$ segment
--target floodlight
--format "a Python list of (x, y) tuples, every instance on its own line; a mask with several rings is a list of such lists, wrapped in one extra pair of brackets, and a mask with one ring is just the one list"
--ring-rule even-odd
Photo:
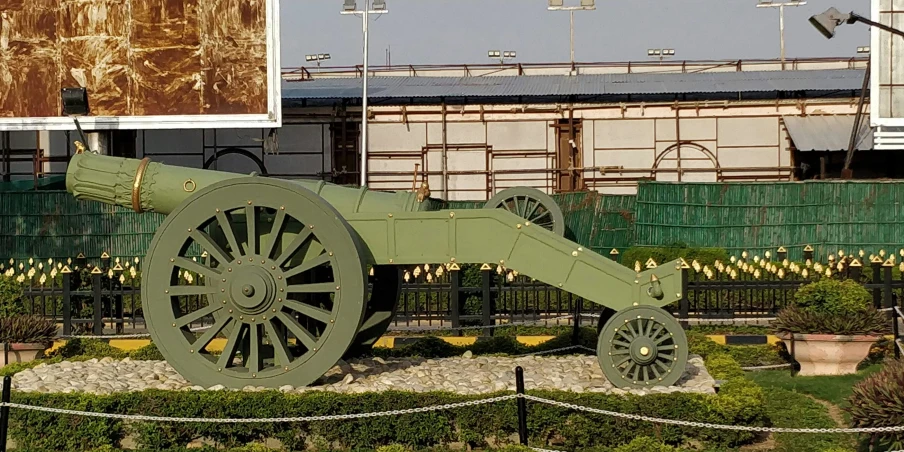
[(660, 50), (656, 49), (649, 49), (648, 52), (648, 56), (653, 56), (658, 55), (660, 54)]
[(355, 11), (357, 8), (356, 0), (345, 0), (344, 3), (344, 8), (342, 8), (346, 11)]
[(328, 60), (331, 59), (331, 55), (329, 54), (323, 54), (323, 59), (324, 59)]
[(86, 115), (90, 111), (88, 102), (87, 89), (83, 87), (76, 87), (74, 88), (62, 88), (61, 93), (62, 104), (63, 110), (63, 114), (68, 116), (75, 115)]
[(673, 49), (664, 49), (663, 54), (666, 55), (673, 55), (675, 54), (675, 50)]
[(386, 9), (386, 4), (385, 0), (374, 0), (373, 4), (372, 5), (372, 9), (376, 11), (381, 11)]
[(563, 1), (565, 0), (548, 0), (548, 3), (549, 7), (562, 7), (563, 5)]
[(857, 53), (870, 53), (870, 47), (868, 46), (861, 46), (857, 47)]
[(832, 7), (822, 13), (810, 17), (809, 21), (816, 29), (828, 39), (830, 39), (834, 37), (836, 27), (844, 22), (852, 23), (851, 14), (843, 13)]
[(312, 61), (314, 60), (314, 56), (312, 55), (306, 55), (306, 61)]
[(595, 0), (581, 0), (581, 6), (584, 7), (595, 7)]
[(499, 58), (500, 56), (500, 52), (498, 51), (490, 50), (492, 51), (488, 51), (488, 57), (491, 58)]

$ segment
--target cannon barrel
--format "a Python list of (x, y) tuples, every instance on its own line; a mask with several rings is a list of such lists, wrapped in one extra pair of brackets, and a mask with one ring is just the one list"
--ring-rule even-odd
[[(254, 177), (245, 174), (172, 166), (150, 161), (147, 157), (142, 160), (82, 153), (72, 157), (66, 175), (66, 189), (78, 200), (90, 200), (129, 208), (139, 212), (153, 212), (168, 214), (197, 190), (224, 180)], [(416, 192), (377, 192), (362, 188), (346, 187), (321, 181), (301, 180), (291, 181), (321, 196), (343, 214), (377, 212), (412, 212), (429, 210), (431, 203), (418, 201)]]

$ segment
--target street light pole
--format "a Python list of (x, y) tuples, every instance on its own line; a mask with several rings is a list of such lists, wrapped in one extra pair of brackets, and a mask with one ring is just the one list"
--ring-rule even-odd
[(794, 1), (782, 3), (774, 3), (770, 0), (762, 0), (757, 5), (757, 7), (775, 7), (779, 8), (780, 24), (780, 36), (781, 62), (782, 70), (785, 70), (785, 54), (784, 31), (784, 6), (799, 6), (806, 5), (807, 1)]
[(581, 0), (581, 6), (571, 6), (569, 7), (563, 6), (563, 0), (549, 0), (548, 10), (553, 11), (569, 11), (570, 15), (570, 62), (573, 68), (575, 63), (574, 40), (574, 11), (586, 11), (595, 10), (595, 0)]
[(362, 101), (362, 118), (361, 163), (360, 179), (362, 187), (366, 186), (367, 182), (368, 136), (368, 78), (369, 74), (368, 57), (369, 48), (368, 33), (369, 14), (383, 14), (388, 13), (386, 6), (385, 0), (373, 0), (373, 8), (370, 7), (370, 0), (364, 0), (364, 6), (363, 10), (357, 10), (357, 5), (356, 0), (345, 0), (344, 10), (340, 14), (362, 14), (363, 30), (363, 78)]

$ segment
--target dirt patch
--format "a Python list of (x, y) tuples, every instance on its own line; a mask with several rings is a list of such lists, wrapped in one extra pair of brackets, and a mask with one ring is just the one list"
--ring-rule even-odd
[(766, 451), (770, 451), (774, 450), (776, 446), (776, 442), (772, 433), (765, 433), (762, 437), (758, 438), (756, 443), (751, 444), (742, 446), (737, 450), (740, 452)]

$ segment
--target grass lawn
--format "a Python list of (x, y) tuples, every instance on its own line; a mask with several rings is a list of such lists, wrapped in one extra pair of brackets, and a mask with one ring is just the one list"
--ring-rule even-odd
[[(766, 393), (768, 414), (775, 427), (814, 428), (829, 428), (848, 427), (849, 416), (841, 408), (846, 406), (846, 400), (855, 384), (881, 368), (881, 364), (874, 364), (860, 370), (854, 375), (817, 377), (792, 377), (789, 370), (752, 372), (748, 373), (747, 377), (761, 385)], [(862, 438), (854, 434), (800, 434), (782, 433), (773, 435), (774, 447), (760, 449), (750, 448), (750, 450), (769, 450), (785, 452), (821, 452), (835, 448), (854, 451)]]

